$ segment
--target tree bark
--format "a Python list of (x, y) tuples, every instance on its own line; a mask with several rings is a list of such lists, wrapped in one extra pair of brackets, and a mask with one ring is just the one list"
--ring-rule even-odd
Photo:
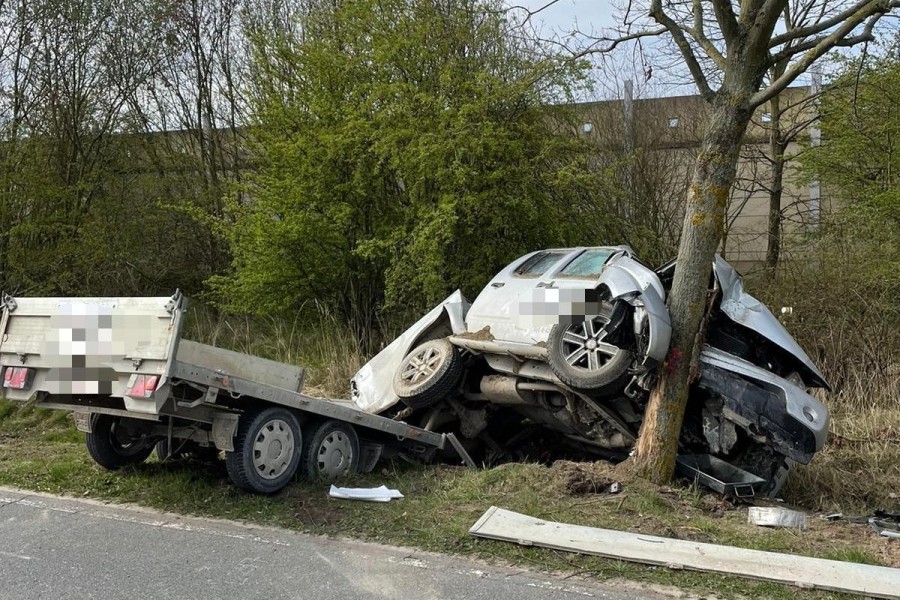
[(769, 277), (774, 277), (780, 257), (782, 216), (781, 209), (783, 190), (783, 178), (785, 162), (784, 154), (786, 149), (782, 139), (781, 122), (782, 117), (778, 95), (770, 101), (771, 111), (769, 138), (771, 169), (771, 182), (769, 194), (766, 265), (766, 272)]
[(696, 163), (689, 191), (672, 290), (669, 296), (669, 308), (673, 329), (673, 334), (669, 352), (659, 372), (659, 382), (651, 394), (636, 448), (634, 464), (638, 474), (656, 483), (670, 482), (674, 471), (676, 453), (692, 375), (692, 366), (702, 338), (702, 322), (706, 313), (708, 285), (715, 253), (722, 237), (729, 193), (734, 181), (741, 142), (752, 113), (743, 103), (746, 94), (730, 93), (723, 89), (716, 94), (707, 128)]

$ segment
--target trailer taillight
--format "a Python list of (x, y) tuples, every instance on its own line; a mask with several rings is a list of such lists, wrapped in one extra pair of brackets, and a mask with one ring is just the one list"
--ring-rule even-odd
[(159, 379), (159, 375), (148, 375), (132, 374), (128, 382), (126, 395), (135, 398), (150, 398), (156, 389)]
[(4, 374), (4, 379), (3, 386), (6, 388), (22, 390), (30, 387), (33, 381), (35, 370), (23, 367), (7, 367)]

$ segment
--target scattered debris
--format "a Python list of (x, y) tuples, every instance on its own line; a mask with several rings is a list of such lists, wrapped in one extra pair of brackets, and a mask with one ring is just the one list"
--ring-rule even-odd
[(844, 517), (843, 513), (829, 513), (831, 514), (825, 514), (819, 515), (820, 519), (828, 521), (835, 521), (843, 519)]
[(900, 539), (900, 513), (896, 512), (891, 512), (879, 509), (874, 511), (873, 515), (869, 517), (867, 521), (870, 527), (880, 536), (895, 539)]
[(715, 491), (725, 495), (741, 498), (753, 497), (766, 481), (761, 478), (709, 454), (690, 454), (676, 456), (677, 471), (683, 476)]
[(385, 485), (375, 488), (342, 488), (332, 485), (329, 492), (330, 496), (335, 498), (367, 501), (380, 502), (388, 502), (392, 499), (397, 499), (405, 497), (397, 489), (388, 489)]
[(770, 581), (806, 588), (826, 589), (881, 598), (897, 598), (900, 587), (900, 569), (822, 559), (667, 538), (546, 521), (491, 506), (468, 532), (473, 536), (605, 557), (673, 568), (732, 574), (737, 576)]
[(768, 527), (775, 527), (805, 530), (808, 526), (807, 519), (804, 513), (779, 507), (764, 507), (752, 506), (748, 512), (748, 522), (759, 526)]

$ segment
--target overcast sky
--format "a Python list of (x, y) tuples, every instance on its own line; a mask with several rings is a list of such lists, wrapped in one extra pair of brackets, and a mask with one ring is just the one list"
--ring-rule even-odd
[[(535, 21), (543, 24), (548, 28), (562, 33), (566, 33), (576, 29), (588, 32), (613, 25), (613, 7), (610, 0), (560, 0), (533, 17)], [(535, 10), (547, 4), (550, 0), (508, 0), (510, 4), (523, 6), (531, 10)]]
[[(578, 100), (621, 98), (624, 79), (630, 79), (635, 83), (635, 97), (652, 97), (695, 93), (693, 83), (686, 84), (685, 76), (676, 77), (674, 72), (680, 70), (674, 65), (662, 65), (653, 48), (658, 43), (647, 39), (644, 44), (645, 52), (643, 58), (633, 44), (620, 46), (612, 56), (605, 57), (595, 56), (591, 60), (597, 66), (592, 77), (596, 83), (592, 91), (579, 96)], [(614, 36), (612, 29), (622, 17), (616, 8), (623, 0), (560, 0), (532, 16), (532, 21), (542, 36), (564, 38), (573, 32), (597, 36)], [(507, 0), (510, 6), (521, 6), (533, 11), (546, 6), (550, 0)], [(656, 74), (648, 82), (644, 76), (647, 68), (652, 66)], [(606, 69), (598, 68), (602, 62), (606, 63)]]

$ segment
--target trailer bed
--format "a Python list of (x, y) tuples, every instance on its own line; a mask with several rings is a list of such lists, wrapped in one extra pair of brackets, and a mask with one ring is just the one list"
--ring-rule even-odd
[[(444, 448), (448, 441), (467, 464), (472, 464), (456, 438), (365, 412), (348, 400), (320, 398), (302, 393), (307, 369), (188, 340), (181, 336), (187, 300), (178, 292), (170, 298), (13, 298), (5, 295), (0, 302), (0, 365), (3, 396), (18, 401), (34, 401), (37, 406), (75, 412), (76, 426), (87, 433), (87, 448), (97, 463), (111, 469), (143, 461), (154, 448), (165, 460), (186, 446), (194, 450), (224, 451), (232, 480), (248, 490), (266, 493), (276, 491), (291, 480), (301, 461), (308, 478), (316, 477), (318, 464), (326, 475), (344, 474), (357, 469), (370, 470), (386, 448), (425, 458)], [(272, 465), (287, 468), (276, 476)]]

